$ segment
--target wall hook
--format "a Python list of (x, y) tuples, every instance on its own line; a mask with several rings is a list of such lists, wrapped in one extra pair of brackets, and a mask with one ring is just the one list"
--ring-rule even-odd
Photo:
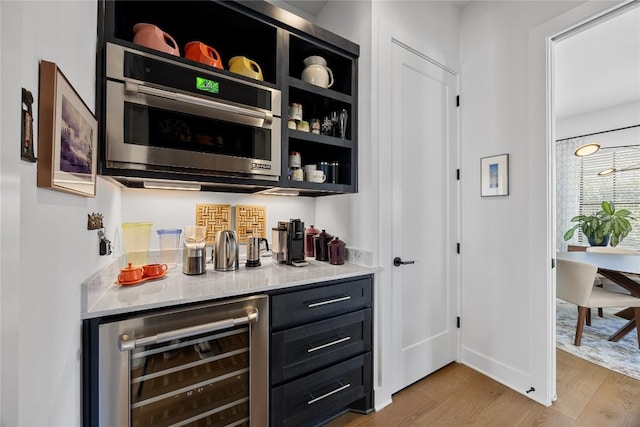
[(87, 229), (90, 230), (95, 230), (104, 228), (103, 223), (103, 215), (99, 213), (91, 213), (93, 214), (88, 214), (88, 220)]

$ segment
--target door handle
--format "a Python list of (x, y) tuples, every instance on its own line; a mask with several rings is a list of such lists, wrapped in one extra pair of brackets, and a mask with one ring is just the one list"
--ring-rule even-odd
[(413, 264), (416, 262), (414, 261), (401, 261), (403, 260), (399, 257), (395, 257), (393, 260), (393, 262), (394, 266), (399, 267), (397, 266), (408, 264)]
[(130, 351), (144, 346), (163, 343), (177, 339), (185, 338), (194, 335), (212, 332), (228, 328), (246, 324), (252, 324), (258, 322), (258, 310), (254, 308), (252, 312), (247, 312), (247, 316), (239, 318), (231, 318), (203, 324), (187, 327), (166, 332), (161, 332), (155, 335), (146, 337), (136, 338), (130, 335), (124, 334), (120, 335), (118, 345), (120, 351)]

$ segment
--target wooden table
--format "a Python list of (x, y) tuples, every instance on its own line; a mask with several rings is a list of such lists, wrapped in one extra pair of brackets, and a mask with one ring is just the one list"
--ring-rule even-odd
[[(640, 298), (640, 283), (630, 278), (628, 275), (640, 275), (640, 255), (614, 254), (590, 252), (561, 252), (556, 255), (558, 259), (570, 260), (595, 265), (598, 267), (598, 273), (614, 282), (629, 291), (631, 295), (635, 296)], [(631, 309), (626, 309), (616, 314), (629, 320), (630, 321), (608, 338), (611, 341), (619, 341), (622, 337), (635, 328), (636, 320)]]

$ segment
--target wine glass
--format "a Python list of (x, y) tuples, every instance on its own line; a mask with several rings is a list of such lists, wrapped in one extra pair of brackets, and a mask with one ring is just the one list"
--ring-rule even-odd
[(332, 123), (332, 136), (338, 136), (338, 134), (339, 116), (337, 111), (333, 111), (330, 115), (330, 119)]
[(339, 117), (339, 125), (340, 135), (341, 139), (345, 139), (346, 133), (346, 129), (348, 114), (346, 109), (342, 109), (342, 110)]

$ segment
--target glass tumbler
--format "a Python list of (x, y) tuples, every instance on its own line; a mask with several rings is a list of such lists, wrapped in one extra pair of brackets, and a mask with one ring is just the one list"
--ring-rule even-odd
[(168, 268), (175, 268), (177, 264), (178, 253), (180, 238), (182, 231), (181, 229), (159, 229), (157, 232), (159, 238), (161, 263), (166, 264)]
[(124, 248), (126, 253), (126, 262), (130, 263), (134, 266), (141, 266), (147, 264), (151, 233), (152, 223), (148, 222), (131, 222), (122, 224)]
[(205, 226), (191, 225), (189, 226), (185, 226), (183, 232), (184, 233), (183, 240), (184, 245), (188, 248), (195, 249), (204, 248), (206, 245), (206, 235), (207, 227)]

